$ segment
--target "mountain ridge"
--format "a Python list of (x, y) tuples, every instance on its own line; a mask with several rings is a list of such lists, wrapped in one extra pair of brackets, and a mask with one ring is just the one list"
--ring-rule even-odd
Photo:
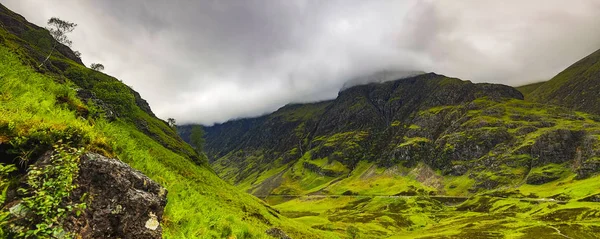
[[(600, 193), (598, 181), (600, 169), (600, 116), (573, 111), (563, 107), (530, 102), (517, 89), (507, 86), (488, 84), (477, 84), (430, 73), (401, 80), (357, 86), (340, 92), (335, 100), (309, 104), (298, 104), (286, 106), (271, 114), (255, 118), (235, 120), (205, 128), (207, 141), (205, 149), (211, 164), (220, 177), (241, 189), (260, 197), (287, 216), (321, 230), (334, 231), (353, 226), (366, 238), (396, 237), (403, 238), (488, 238), (507, 236), (519, 238), (553, 237), (556, 228), (567, 230), (570, 237), (592, 238), (600, 229), (592, 226), (599, 218), (582, 216), (597, 212), (598, 206), (588, 199)], [(185, 140), (191, 126), (180, 126), (179, 130)], [(572, 227), (561, 226), (551, 219), (571, 223)], [(582, 221), (575, 220), (571, 213), (581, 216)]]
[(583, 111), (594, 114), (600, 114), (600, 99), (597, 97), (600, 93), (600, 49), (581, 59), (561, 72), (550, 80), (540, 86), (530, 94), (529, 99), (534, 102), (560, 105), (575, 110)]

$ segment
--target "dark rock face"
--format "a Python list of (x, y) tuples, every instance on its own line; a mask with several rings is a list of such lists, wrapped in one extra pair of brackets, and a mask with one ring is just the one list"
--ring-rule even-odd
[(576, 179), (583, 179), (588, 178), (599, 172), (600, 172), (600, 160), (594, 160), (592, 159), (585, 162), (584, 163), (581, 167), (576, 170), (577, 175)]
[(281, 229), (277, 228), (271, 228), (267, 230), (266, 229), (266, 234), (275, 238), (280, 239), (292, 239), (287, 235)]
[(584, 132), (580, 131), (560, 130), (552, 131), (541, 136), (531, 148), (531, 154), (539, 159), (536, 164), (539, 165), (550, 163), (562, 163), (575, 158), (578, 146), (580, 145), (584, 135)]
[(77, 180), (78, 187), (74, 193), (72, 198), (78, 198), (87, 193), (89, 200), (86, 210), (81, 216), (71, 223), (71, 230), (85, 238), (162, 238), (162, 231), (161, 222), (166, 201), (166, 189), (121, 161), (107, 158), (97, 154), (87, 153), (81, 159), (80, 174)]
[[(368, 160), (385, 167), (400, 163), (409, 168), (420, 162), (424, 162), (435, 168), (458, 175), (466, 173), (470, 166), (460, 166), (453, 170), (450, 161), (467, 161), (476, 159), (486, 154), (493, 148), (512, 139), (506, 128), (489, 125), (482, 125), (468, 129), (461, 128), (461, 121), (467, 111), (478, 106), (468, 106), (470, 102), (483, 97), (494, 102), (510, 99), (523, 99), (522, 94), (515, 89), (504, 85), (484, 84), (475, 84), (446, 76), (430, 73), (400, 80), (356, 86), (341, 91), (336, 99), (319, 103), (288, 105), (269, 115), (251, 119), (236, 120), (205, 128), (207, 143), (205, 147), (208, 156), (219, 173), (219, 168), (238, 169), (226, 179), (233, 183), (238, 182), (250, 175), (293, 162), (310, 151), (310, 160), (326, 159), (339, 162), (352, 171), (360, 160)], [(304, 168), (323, 175), (337, 176), (340, 172), (325, 172), (309, 161), (303, 164)], [(179, 128), (184, 140), (189, 133), (189, 126)], [(433, 108), (441, 108), (435, 113), (424, 115), (420, 113)], [(505, 112), (491, 112), (488, 114), (502, 114)]]
[(600, 194), (595, 194), (579, 200), (579, 201), (588, 202), (600, 202)]
[(134, 96), (136, 105), (145, 112), (149, 115), (153, 117), (156, 117), (154, 113), (152, 111), (149, 105), (146, 100), (144, 100), (138, 92), (132, 89), (130, 89), (132, 93)]
[(539, 185), (543, 184), (556, 180), (560, 178), (560, 175), (556, 175), (548, 173), (533, 173), (535, 174), (530, 174), (527, 178), (526, 183), (532, 185)]
[[(224, 172), (222, 177), (232, 183), (238, 183), (253, 175), (282, 167), (296, 167), (330, 177), (339, 177), (352, 172), (361, 161), (373, 163), (380, 167), (391, 167), (399, 165), (410, 169), (421, 162), (444, 175), (466, 175), (477, 182), (473, 189), (491, 189), (527, 179), (529, 184), (542, 184), (557, 179), (560, 175), (533, 174), (529, 175), (530, 171), (512, 170), (519, 168), (531, 169), (550, 164), (556, 164), (576, 171), (579, 178), (585, 178), (600, 172), (599, 134), (591, 130), (600, 125), (591, 122), (589, 116), (583, 116), (568, 109), (522, 101), (523, 95), (515, 89), (507, 86), (488, 84), (474, 84), (470, 82), (431, 73), (394, 81), (356, 86), (342, 91), (335, 100), (317, 103), (286, 106), (271, 114), (256, 118), (236, 120), (206, 128), (206, 151), (217, 173)], [(321, 166), (322, 162), (337, 163), (336, 171), (325, 171)], [(294, 180), (303, 176), (290, 176)]]
[(91, 101), (97, 106), (101, 108), (104, 112), (104, 117), (110, 122), (115, 121), (118, 116), (111, 108), (108, 104), (105, 103), (100, 99), (92, 92), (88, 90), (84, 89), (78, 89), (77, 92), (77, 97), (84, 101), (84, 102)]

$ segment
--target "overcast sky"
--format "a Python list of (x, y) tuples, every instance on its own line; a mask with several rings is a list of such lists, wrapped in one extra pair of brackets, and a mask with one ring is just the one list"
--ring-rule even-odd
[(383, 70), (418, 71), (434, 72), (476, 82), (489, 82), (517, 85), (548, 79), (579, 59), (600, 48), (600, 0), (440, 0), (436, 1), (410, 0), (194, 0), (0, 0), (4, 4), (37, 25), (44, 26), (48, 18), (55, 16), (77, 23), (79, 27), (70, 35), (74, 50), (80, 51), (85, 64), (100, 62), (106, 67), (105, 72), (118, 78), (138, 91), (150, 104), (154, 112), (161, 118), (174, 117), (181, 123), (197, 123), (210, 124), (240, 117), (256, 116), (273, 111), (289, 102), (305, 102), (334, 98), (345, 82), (357, 76)]

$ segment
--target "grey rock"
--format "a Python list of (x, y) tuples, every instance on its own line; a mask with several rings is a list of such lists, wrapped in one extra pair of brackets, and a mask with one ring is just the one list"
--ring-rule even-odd
[(107, 158), (98, 154), (88, 153), (81, 157), (80, 174), (77, 180), (78, 188), (73, 194), (73, 198), (77, 199), (85, 194), (90, 198), (86, 209), (82, 216), (73, 221), (69, 229), (86, 238), (162, 238), (162, 227), (160, 223), (167, 200), (166, 198), (167, 192), (164, 188), (141, 173), (118, 160)]
[(276, 228), (271, 228), (267, 230), (266, 229), (266, 234), (278, 239), (291, 239), (288, 235), (284, 234), (286, 233), (281, 230), (282, 229)]

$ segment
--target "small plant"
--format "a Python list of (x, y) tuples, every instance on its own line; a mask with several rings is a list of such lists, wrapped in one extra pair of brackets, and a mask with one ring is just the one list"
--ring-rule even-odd
[(6, 196), (7, 191), (10, 184), (10, 173), (11, 173), (17, 170), (16, 166), (12, 164), (4, 165), (0, 164), (0, 193), (1, 191), (0, 200), (0, 204), (4, 203)]
[(27, 187), (20, 188), (19, 192), (27, 196), (21, 202), (24, 208), (30, 215), (26, 217), (27, 227), (11, 225), (11, 231), (15, 232), (17, 237), (40, 238), (56, 237), (61, 238), (69, 238), (73, 236), (68, 233), (60, 226), (62, 221), (74, 210), (82, 210), (87, 206), (83, 203), (76, 203), (67, 201), (72, 192), (76, 187), (74, 182), (79, 172), (79, 159), (83, 152), (82, 148), (73, 148), (59, 142), (54, 148), (55, 152), (51, 157), (47, 164), (38, 166), (31, 166), (26, 179)]
[(353, 226), (348, 226), (346, 231), (349, 237), (353, 239), (358, 238), (359, 238), (359, 229), (357, 227)]
[[(4, 202), (6, 198), (6, 194), (9, 186), (10, 186), (10, 174), (18, 169), (13, 164), (5, 165), (0, 164), (0, 189), (1, 193), (0, 198), (0, 204), (1, 206)], [(5, 211), (0, 211), (0, 238), (4, 238), (8, 237), (8, 236), (4, 230), (7, 219), (9, 217), (10, 213)]]

